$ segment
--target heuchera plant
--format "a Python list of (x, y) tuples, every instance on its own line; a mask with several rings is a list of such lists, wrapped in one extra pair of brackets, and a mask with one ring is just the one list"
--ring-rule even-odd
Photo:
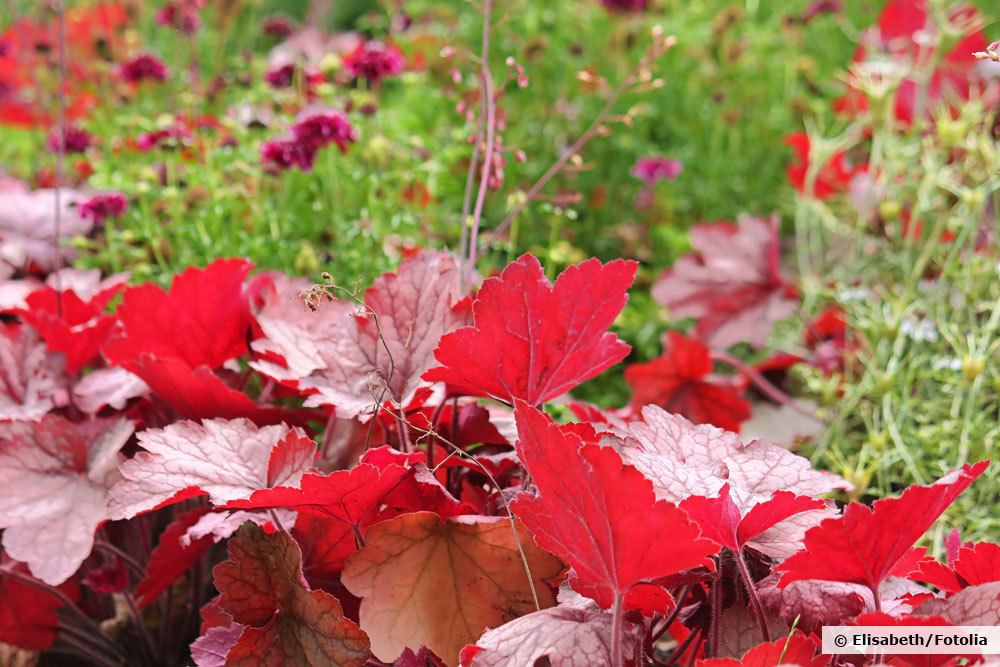
[[(751, 391), (800, 410), (769, 378), (799, 363), (833, 376), (855, 363), (842, 312), (831, 308), (793, 332), (802, 349), (748, 365), (733, 350), (758, 350), (799, 308), (804, 285), (783, 270), (777, 220), (745, 218), (692, 229), (693, 251), (655, 281), (650, 295), (693, 327), (665, 333), (661, 357), (623, 368), (633, 400), (608, 411), (568, 398), (577, 387), (627, 360), (632, 349), (611, 330), (629, 298), (638, 267), (635, 261), (586, 259), (549, 280), (539, 259), (526, 253), (474, 287), (475, 240), (467, 257), (430, 249), (406, 249), (398, 266), (363, 291), (258, 270), (244, 258), (221, 259), (176, 275), (169, 287), (59, 269), (48, 232), (40, 239), (21, 221), (26, 273), (51, 275), (42, 280), (3, 280), (0, 364), (0, 643), (32, 651), (52, 651), (92, 665), (459, 666), (848, 665), (862, 659), (819, 654), (823, 625), (1000, 625), (1000, 545), (947, 535), (943, 562), (920, 543), (953, 503), (989, 469), (988, 459), (962, 465), (866, 505), (851, 482), (766, 439), (743, 439), (736, 431), (752, 416)], [(265, 162), (308, 169), (320, 148), (347, 151), (355, 132), (339, 110), (317, 109), (301, 115), (290, 136), (264, 150)], [(817, 200), (841, 194), (869, 168), (850, 164), (843, 150), (817, 157), (802, 136), (791, 139), (803, 162), (789, 175), (805, 196)], [(406, 62), (393, 45), (366, 41), (344, 59), (353, 77), (376, 82), (401, 72)], [(170, 75), (147, 54), (124, 63), (122, 77), (145, 86)], [(16, 192), (13, 200), (30, 213), (53, 210), (47, 193)], [(900, 84), (900, 122), (920, 116)], [(612, 11), (641, 11), (645, 2), (604, 2)], [(489, 188), (492, 157), (486, 157), (480, 181)], [(902, 656), (896, 664), (927, 664), (923, 657)], [(84, 224), (72, 208), (63, 223)]]
[[(802, 665), (818, 661), (818, 631), (824, 623), (924, 623), (924, 616), (959, 624), (997, 592), (997, 545), (950, 542), (948, 563), (937, 562), (915, 543), (988, 464), (984, 460), (869, 507), (854, 502), (842, 508), (825, 498), (851, 484), (766, 441), (742, 442), (737, 435), (650, 404), (610, 413), (577, 405), (581, 421), (558, 424), (543, 408), (625, 357), (629, 347), (607, 330), (626, 302), (635, 263), (586, 261), (547, 281), (536, 258), (526, 254), (469, 295), (459, 289), (457, 263), (447, 252), (413, 251), (362, 295), (330, 285), (303, 291), (304, 284), (233, 259), (180, 274), (167, 291), (151, 285), (128, 287), (114, 313), (96, 315), (83, 307), (121, 291), (121, 282), (63, 295), (75, 308), (50, 309), (51, 287), (38, 286), (15, 313), (24, 319), (3, 340), (4, 412), (0, 443), (4, 563), (0, 566), (0, 640), (29, 649), (60, 649), (106, 665), (136, 654), (151, 664), (179, 664), (189, 652), (197, 665), (416, 664), (470, 665), (575, 664), (644, 665), (734, 658), (771, 664), (790, 651)], [(121, 614), (118, 641), (99, 631), (93, 620)], [(54, 325), (88, 316), (97, 321), (80, 344), (78, 329)], [(96, 336), (100, 355), (77, 353), (70, 368), (60, 350), (91, 350)], [(628, 369), (637, 392), (654, 379)], [(40, 339), (31, 325), (43, 312), (49, 325)], [(677, 336), (666, 354), (697, 343)]]

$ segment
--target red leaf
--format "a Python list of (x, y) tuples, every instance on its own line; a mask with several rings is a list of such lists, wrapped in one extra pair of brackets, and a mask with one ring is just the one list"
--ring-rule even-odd
[(0, 526), (3, 530), (3, 546), (12, 558), (28, 563), (33, 575), (51, 585), (59, 585), (73, 575), (91, 552), (95, 530), (108, 516), (109, 489), (116, 479), (116, 469), (121, 459), (119, 452), (132, 434), (132, 423), (122, 419), (75, 425), (56, 415), (47, 415), (37, 422), (9, 422), (0, 424)]
[(805, 512), (824, 509), (827, 505), (822, 500), (801, 496), (785, 491), (778, 491), (768, 500), (753, 506), (740, 522), (738, 530), (738, 538), (741, 545), (745, 545), (750, 541), (758, 537), (781, 522), (791, 517)]
[(198, 495), (209, 495), (211, 502), (217, 505), (239, 498), (246, 498), (259, 489), (298, 483), (303, 473), (311, 467), (315, 452), (315, 443), (300, 430), (281, 426), (257, 427), (247, 420), (205, 420), (201, 424), (188, 421), (178, 422), (163, 429), (149, 429), (139, 434), (139, 441), (144, 449), (120, 467), (123, 480), (112, 489), (109, 513), (112, 518), (124, 519)]
[(122, 324), (122, 334), (105, 345), (103, 351), (110, 363), (126, 369), (139, 377), (172, 408), (188, 419), (248, 417), (261, 424), (278, 423), (289, 418), (288, 412), (259, 406), (245, 395), (227, 386), (212, 370), (228, 360), (245, 354), (252, 320), (242, 282), (252, 265), (242, 260), (217, 260), (204, 269), (190, 268), (175, 278), (168, 294), (156, 285), (146, 284), (128, 289), (117, 312)]
[(538, 489), (538, 495), (519, 494), (511, 507), (535, 536), (540, 546), (554, 553), (573, 567), (572, 584), (574, 589), (606, 608), (619, 601), (636, 585), (688, 569), (711, 564), (708, 556), (717, 552), (718, 546), (700, 537), (698, 528), (675, 505), (655, 499), (652, 484), (633, 467), (624, 465), (619, 455), (611, 448), (584, 441), (578, 428), (557, 426), (547, 415), (518, 400), (515, 409), (519, 438), (516, 451)]
[(199, 519), (210, 511), (209, 508), (200, 508), (180, 514), (163, 532), (160, 536), (158, 545), (152, 552), (146, 566), (146, 576), (136, 587), (134, 595), (141, 608), (152, 602), (206, 553), (210, 550), (214, 542), (211, 535), (207, 535), (185, 543), (184, 537), (189, 529), (197, 523)]
[(736, 383), (711, 376), (713, 362), (707, 346), (676, 332), (669, 332), (665, 338), (663, 355), (649, 362), (630, 365), (625, 370), (625, 378), (632, 391), (632, 406), (636, 411), (646, 405), (653, 404), (685, 417), (696, 423), (708, 423), (730, 431), (739, 431), (740, 424), (750, 417), (750, 403), (740, 396)]
[(701, 527), (703, 536), (735, 551), (743, 548), (749, 542), (789, 517), (808, 511), (824, 509), (825, 505), (823, 501), (798, 495), (785, 491), (776, 492), (771, 498), (755, 505), (743, 517), (730, 497), (730, 485), (725, 484), (716, 498), (693, 496), (681, 502), (680, 507)]
[[(407, 414), (407, 422), (413, 426), (417, 438), (433, 427), (435, 431), (450, 442), (462, 448), (473, 444), (496, 445), (508, 445), (508, 441), (491, 421), (489, 410), (477, 403), (475, 399), (458, 400), (457, 412), (450, 402), (441, 407), (427, 406)], [(436, 416), (438, 421), (433, 425), (430, 420)]]
[(222, 509), (262, 509), (282, 507), (339, 521), (354, 531), (358, 531), (371, 522), (387, 494), (396, 489), (405, 478), (413, 474), (412, 470), (399, 465), (374, 466), (367, 463), (361, 463), (350, 471), (336, 471), (327, 475), (307, 474), (302, 477), (298, 488), (280, 487), (258, 491), (247, 499), (230, 501)]
[(409, 403), (420, 384), (420, 376), (433, 365), (433, 353), (441, 336), (465, 324), (467, 320), (467, 309), (460, 290), (458, 265), (450, 254), (423, 249), (414, 256), (404, 259), (397, 272), (384, 274), (366, 291), (364, 301), (368, 311), (350, 302), (321, 300), (313, 311), (293, 294), (294, 285), (273, 297), (256, 316), (266, 338), (253, 342), (254, 351), (282, 359), (285, 364), (264, 360), (253, 362), (252, 367), (268, 376), (312, 394), (306, 399), (306, 406), (336, 405), (338, 417), (352, 418), (364, 413), (369, 418), (375, 406), (371, 386), (373, 381), (378, 385), (376, 396), (384, 382), (387, 388), (386, 397), (401, 406)]
[(425, 454), (421, 452), (407, 455), (394, 450), (386, 445), (366, 452), (360, 461), (382, 469), (391, 465), (395, 465), (412, 468), (414, 474), (403, 478), (400, 482), (382, 501), (385, 505), (404, 511), (432, 511), (444, 518), (466, 514), (475, 514), (474, 509), (467, 504), (459, 501), (438, 481), (427, 467)]
[(425, 647), (416, 652), (408, 648), (403, 651), (393, 664), (393, 667), (443, 667), (443, 662), (429, 649)]
[(228, 386), (206, 366), (192, 368), (182, 359), (166, 357), (161, 358), (146, 354), (141, 354), (136, 358), (124, 363), (123, 367), (142, 379), (161, 399), (182, 416), (191, 419), (225, 418), (230, 419), (247, 418), (260, 425), (278, 424), (284, 421), (293, 421), (294, 415), (288, 411), (261, 406), (244, 394)]
[(920, 559), (907, 575), (910, 579), (929, 583), (946, 592), (953, 593), (970, 586), (1000, 581), (1000, 545), (987, 542), (961, 544), (956, 531), (952, 531), (953, 543), (949, 545), (949, 536), (945, 540), (950, 565), (945, 565), (928, 556)]
[(690, 233), (694, 252), (681, 258), (657, 280), (652, 289), (652, 297), (670, 309), (670, 315), (675, 318), (694, 317), (697, 321), (695, 336), (712, 347), (724, 349), (744, 340), (759, 348), (767, 342), (775, 322), (791, 315), (798, 301), (789, 297), (788, 287), (780, 272), (780, 242), (777, 219), (743, 216), (736, 226), (726, 222), (694, 226)]
[[(252, 319), (243, 289), (243, 281), (253, 266), (249, 262), (239, 259), (218, 259), (203, 269), (189, 268), (174, 278), (169, 292), (149, 283), (127, 289), (117, 313), (123, 327), (122, 337), (111, 342), (103, 350), (112, 364), (126, 366), (144, 354), (154, 358), (172, 358), (183, 360), (192, 369), (203, 365), (213, 370), (230, 359), (244, 355), (248, 350), (246, 341)], [(135, 373), (149, 382), (141, 373)]]
[(827, 519), (807, 533), (804, 540), (804, 549), (776, 567), (783, 574), (779, 586), (784, 587), (799, 579), (816, 579), (863, 584), (875, 592), (893, 567), (927, 531), (944, 511), (989, 465), (987, 460), (973, 466), (969, 465), (950, 473), (930, 486), (912, 486), (899, 497), (877, 500), (871, 509), (859, 503), (852, 503), (845, 508), (841, 517)]
[(637, 264), (631, 261), (616, 260), (603, 265), (595, 258), (567, 268), (552, 285), (548, 282), (537, 259), (526, 253), (496, 277), (485, 280), (473, 304), (474, 324), (442, 337), (435, 354), (440, 365), (423, 374), (425, 380), (445, 382), (454, 391), (477, 396), (489, 396), (511, 403), (517, 398), (536, 406), (564, 393), (622, 360), (631, 348), (607, 330), (627, 302), (627, 290), (633, 281)]
[[(839, 192), (845, 191), (854, 177), (867, 171), (867, 165), (852, 166), (848, 163), (846, 154), (842, 151), (838, 151), (820, 168), (815, 178), (811, 195), (820, 199), (825, 199)], [(791, 184), (802, 194), (811, 194), (806, 192), (806, 176), (810, 168), (811, 152), (811, 141), (805, 132), (796, 132), (785, 137), (785, 143), (793, 148), (797, 162), (787, 167), (787, 175)]]
[(235, 667), (266, 665), (334, 664), (346, 667), (365, 665), (370, 654), (368, 638), (357, 625), (344, 617), (338, 599), (323, 591), (307, 589), (302, 583), (301, 554), (292, 538), (282, 531), (267, 536), (259, 526), (248, 522), (228, 542), (230, 558), (213, 569), (216, 586), (220, 592), (220, 603), (238, 623), (246, 625), (239, 639), (228, 652), (226, 664)]
[(814, 639), (799, 632), (795, 632), (789, 637), (757, 645), (746, 652), (741, 660), (722, 658), (696, 661), (697, 667), (776, 667), (780, 665), (796, 665), (800, 667), (824, 667), (829, 661), (828, 657), (816, 654), (820, 647)]
[(124, 276), (113, 277), (101, 284), (93, 295), (79, 294), (72, 289), (65, 289), (61, 292), (47, 286), (35, 291), (25, 298), (26, 307), (17, 313), (38, 331), (50, 349), (66, 354), (67, 373), (75, 374), (97, 355), (111, 333), (116, 321), (114, 316), (105, 312), (106, 305), (124, 288)]
[(352, 526), (344, 522), (305, 512), (299, 512), (292, 533), (302, 551), (304, 576), (312, 587), (327, 589), (340, 583), (339, 575), (347, 558), (355, 552), (358, 547)]
[[(973, 8), (960, 4), (952, 7), (947, 16), (953, 27), (964, 25), (977, 27), (943, 42), (953, 46), (947, 54), (936, 52), (934, 46), (929, 47), (924, 36), (937, 19), (929, 15), (926, 0), (891, 0), (885, 4), (878, 21), (878, 25), (865, 33), (866, 39), (856, 50), (853, 59), (855, 63), (890, 60), (895, 62), (904, 72), (925, 62), (938, 63), (927, 81), (916, 82), (912, 77), (902, 81), (895, 91), (894, 110), (896, 119), (907, 126), (917, 120), (918, 110), (928, 117), (943, 104), (950, 106), (956, 101), (968, 100), (974, 83), (983, 84), (976, 60), (969, 55), (984, 50), (988, 41), (980, 28), (981, 18)], [(847, 94), (834, 102), (834, 109), (856, 116), (868, 109), (867, 99), (861, 91), (859, 83), (851, 78)]]
[[(0, 642), (36, 651), (44, 651), (52, 645), (58, 635), (58, 622), (57, 611), (63, 606), (59, 599), (35, 586), (23, 582), (8, 574), (3, 570), (11, 569), (24, 576), (29, 576), (25, 566), (11, 562), (4, 558), (0, 563), (0, 637)], [(67, 582), (58, 588), (73, 601), (79, 596), (79, 590), (74, 582)]]
[(115, 557), (113, 561), (89, 572), (82, 582), (85, 586), (96, 592), (104, 594), (118, 593), (124, 590), (129, 584), (129, 574), (124, 562), (119, 558)]
[(978, 543), (969, 545), (965, 545), (959, 548), (952, 566), (954, 571), (966, 584), (971, 586), (1000, 581), (1000, 545), (993, 543)]

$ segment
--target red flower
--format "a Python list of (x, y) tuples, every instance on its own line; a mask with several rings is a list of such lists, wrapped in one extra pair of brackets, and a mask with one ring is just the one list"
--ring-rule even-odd
[(601, 2), (607, 10), (616, 13), (634, 13), (647, 10), (648, 0), (601, 0)]
[(203, 0), (182, 0), (169, 2), (157, 11), (154, 19), (158, 25), (171, 28), (185, 34), (193, 34), (200, 28), (201, 22), (199, 12), (203, 5)]
[(350, 122), (345, 114), (333, 109), (318, 108), (305, 111), (292, 127), (293, 136), (309, 150), (316, 151), (320, 148), (334, 142), (343, 154), (347, 152), (347, 145), (356, 141), (356, 134)]
[(119, 74), (122, 79), (130, 83), (138, 83), (147, 80), (161, 82), (166, 80), (169, 75), (169, 71), (165, 64), (155, 56), (144, 52), (119, 65)]
[(69, 125), (64, 130), (61, 137), (58, 130), (54, 130), (50, 135), (47, 142), (48, 148), (52, 151), (57, 151), (62, 147), (65, 153), (81, 153), (87, 150), (93, 143), (93, 137), (87, 130), (75, 125)]
[(261, 160), (266, 169), (277, 172), (281, 172), (294, 167), (298, 167), (304, 171), (311, 171), (316, 153), (316, 149), (305, 144), (293, 137), (285, 137), (274, 138), (261, 145)]
[(262, 25), (262, 31), (264, 35), (281, 39), (289, 36), (293, 33), (294, 29), (293, 25), (288, 18), (279, 14), (266, 18)]
[[(976, 61), (971, 54), (985, 49), (987, 41), (982, 31), (968, 32), (942, 59), (924, 88), (912, 79), (905, 79), (897, 89), (894, 105), (895, 117), (902, 123), (911, 124), (917, 115), (928, 116), (932, 109), (953, 94), (964, 100), (968, 99), (973, 84), (977, 79)], [(938, 54), (930, 53), (921, 35), (936, 29), (928, 14), (926, 0), (890, 0), (885, 6), (879, 18), (878, 25), (871, 28), (853, 56), (853, 63), (864, 63), (873, 54), (886, 56), (905, 67), (939, 58)], [(833, 103), (836, 110), (852, 116), (867, 111), (867, 100), (853, 82), (849, 82), (847, 94)], [(973, 25), (978, 13), (970, 7), (958, 7), (948, 16), (953, 25)]]
[(405, 60), (402, 53), (396, 47), (376, 41), (368, 41), (360, 44), (350, 53), (344, 57), (343, 64), (346, 72), (353, 78), (365, 78), (375, 85), (383, 78), (400, 74), (405, 66)]
[(294, 63), (288, 63), (279, 67), (267, 71), (264, 76), (265, 81), (273, 87), (278, 89), (290, 87), (294, 79), (295, 67)]
[(811, 194), (806, 191), (806, 176), (810, 167), (811, 147), (808, 135), (803, 132), (796, 132), (785, 137), (785, 143), (793, 148), (797, 159), (796, 163), (787, 167), (787, 176), (792, 185), (801, 193), (823, 199), (846, 190), (852, 179), (857, 175), (867, 171), (867, 165), (853, 166), (849, 164), (844, 151), (837, 151), (817, 173)]
[(121, 192), (108, 192), (99, 194), (81, 203), (78, 210), (80, 217), (91, 220), (99, 224), (109, 217), (118, 218), (127, 210), (127, 200)]

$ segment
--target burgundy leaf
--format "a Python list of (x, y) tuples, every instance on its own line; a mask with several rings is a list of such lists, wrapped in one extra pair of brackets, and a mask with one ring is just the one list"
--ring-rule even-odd
[[(12, 570), (25, 577), (29, 576), (24, 565), (12, 562), (5, 557), (0, 557), (0, 642), (36, 651), (43, 651), (49, 648), (57, 638), (59, 620), (56, 612), (63, 606), (59, 599), (33, 585), (23, 582), (5, 571)], [(79, 596), (79, 589), (73, 580), (59, 586), (58, 590), (74, 602)]]
[(338, 599), (323, 591), (307, 589), (302, 583), (301, 554), (294, 540), (282, 530), (268, 536), (256, 525), (248, 522), (229, 541), (229, 559), (213, 569), (215, 583), (220, 593), (220, 605), (231, 614), (235, 622), (247, 626), (227, 654), (226, 665), (232, 667), (248, 667), (260, 665), (339, 665), (343, 667), (362, 667), (370, 655), (368, 638), (357, 625), (344, 617)]

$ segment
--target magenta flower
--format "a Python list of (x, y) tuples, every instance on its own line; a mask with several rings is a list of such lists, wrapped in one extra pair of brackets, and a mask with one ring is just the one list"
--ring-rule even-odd
[(273, 172), (281, 172), (294, 167), (298, 167), (304, 171), (311, 171), (316, 154), (316, 150), (292, 136), (286, 136), (269, 140), (261, 145), (261, 160), (266, 169)]
[(200, 27), (201, 23), (199, 11), (204, 4), (199, 0), (174, 0), (167, 3), (156, 12), (155, 21), (158, 25), (174, 29), (184, 34), (194, 34)]
[(607, 10), (617, 13), (632, 13), (646, 11), (648, 4), (648, 0), (600, 0)]
[(345, 114), (337, 110), (324, 108), (318, 108), (304, 111), (292, 128), (293, 137), (314, 153), (322, 147), (332, 143), (336, 144), (341, 152), (346, 154), (348, 144), (354, 143), (357, 138), (353, 127)]
[(679, 160), (671, 159), (661, 156), (638, 158), (632, 170), (632, 175), (644, 182), (648, 188), (662, 180), (673, 180), (680, 174), (683, 165)]
[(65, 153), (81, 153), (87, 150), (93, 144), (93, 137), (88, 131), (78, 126), (70, 125), (64, 128), (61, 138), (58, 129), (53, 130), (48, 138), (47, 145), (51, 151), (59, 151), (61, 147)]
[(346, 72), (353, 78), (365, 78), (375, 85), (383, 78), (400, 74), (405, 66), (405, 60), (402, 53), (394, 46), (373, 40), (359, 44), (351, 53), (343, 57), (343, 65)]
[(130, 83), (137, 83), (147, 80), (162, 82), (168, 77), (169, 71), (165, 64), (153, 54), (144, 53), (136, 56), (120, 65), (119, 74), (122, 79)]
[(293, 33), (294, 27), (290, 20), (286, 17), (279, 14), (266, 18), (262, 25), (262, 31), (264, 35), (280, 39), (287, 37)]
[(265, 81), (274, 88), (287, 88), (292, 84), (295, 72), (295, 64), (289, 63), (282, 66), (267, 71), (264, 76)]
[(127, 209), (127, 200), (121, 192), (105, 192), (96, 195), (80, 204), (78, 208), (78, 212), (81, 218), (92, 220), (96, 224), (102, 224), (108, 217), (119, 218)]

